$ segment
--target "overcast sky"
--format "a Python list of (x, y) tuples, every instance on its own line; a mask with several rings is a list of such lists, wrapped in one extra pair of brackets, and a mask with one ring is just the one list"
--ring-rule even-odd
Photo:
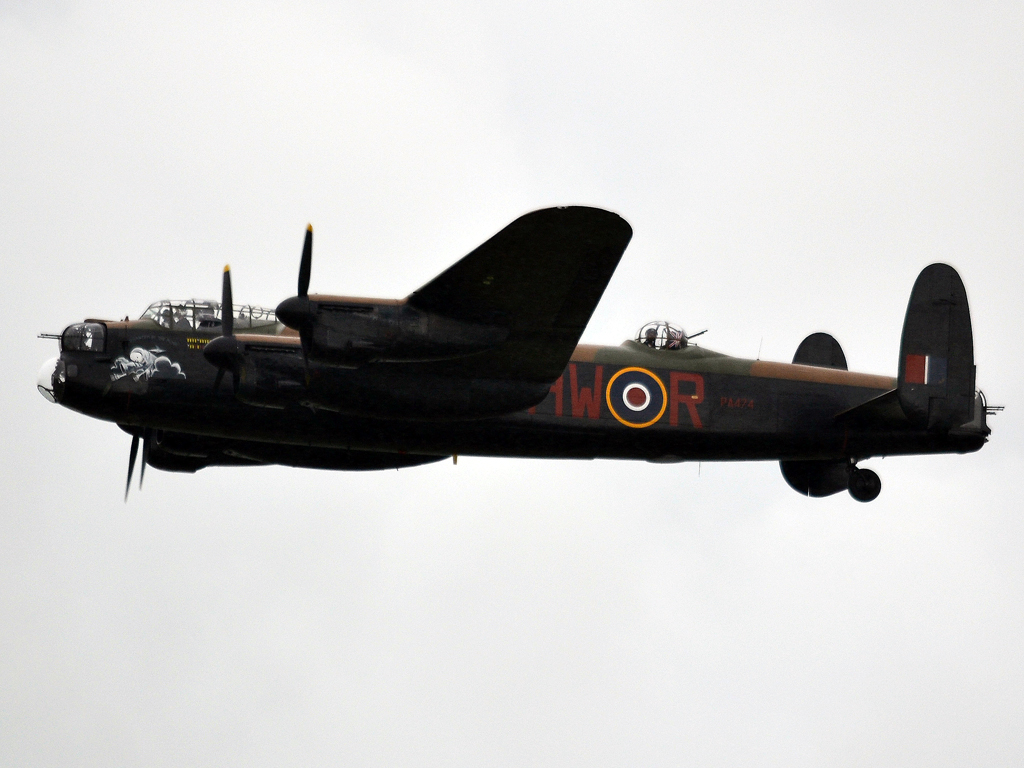
[[(264, 3), (128, 4), (0, 0), (0, 255), (3, 271), (0, 563), (0, 764), (15, 766), (624, 766), (1003, 766), (1024, 763), (1024, 542), (1021, 302), (1024, 272), (1024, 7), (1019, 3), (471, 3)], [(654, 465), (619, 462), (550, 462), (472, 458), (398, 472), (348, 474), (277, 468), (204, 470), (193, 476), (148, 471), (144, 490), (121, 503), (130, 438), (116, 427), (46, 403), (35, 391), (35, 372), (56, 346), (35, 336), (88, 317), (135, 317), (158, 298), (217, 297), (223, 263), (232, 264), (235, 300), (272, 305), (293, 294), (305, 223), (316, 226), (312, 291), (402, 298), (519, 215), (542, 206), (579, 203), (614, 209), (636, 232), (583, 341), (616, 345), (649, 319), (669, 318), (730, 355), (788, 361), (805, 334), (825, 329), (841, 341), (852, 369), (895, 375), (902, 318), (916, 273), (935, 260), (960, 269), (972, 304), (979, 386), (1007, 411), (992, 420), (992, 442), (973, 456), (872, 459), (884, 487), (877, 502), (802, 499), (785, 484), (775, 463)]]

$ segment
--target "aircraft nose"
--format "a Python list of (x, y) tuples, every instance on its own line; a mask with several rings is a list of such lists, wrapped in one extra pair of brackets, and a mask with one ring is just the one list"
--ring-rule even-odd
[(59, 358), (55, 357), (44, 362), (37, 375), (37, 387), (41, 394), (49, 401), (55, 403), (57, 402), (54, 392), (55, 385), (54, 380), (57, 374), (57, 370), (59, 362)]

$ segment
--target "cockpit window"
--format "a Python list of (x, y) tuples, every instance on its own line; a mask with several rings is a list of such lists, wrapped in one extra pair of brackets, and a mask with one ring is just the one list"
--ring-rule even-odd
[[(190, 299), (192, 300), (165, 300), (152, 304), (143, 315), (141, 319), (148, 319), (169, 330), (196, 331), (215, 331), (220, 329), (222, 323), (221, 314), (221, 304), (215, 301)], [(232, 309), (235, 318), (233, 326), (237, 329), (247, 329), (276, 324), (277, 318), (273, 310), (253, 305), (235, 305)]]
[(82, 351), (102, 353), (105, 349), (105, 338), (106, 330), (103, 324), (97, 323), (80, 323), (68, 327), (61, 335), (61, 349), (68, 351)]
[(660, 350), (676, 350), (685, 348), (688, 343), (688, 338), (683, 329), (663, 321), (655, 321), (646, 324), (639, 330), (635, 342)]

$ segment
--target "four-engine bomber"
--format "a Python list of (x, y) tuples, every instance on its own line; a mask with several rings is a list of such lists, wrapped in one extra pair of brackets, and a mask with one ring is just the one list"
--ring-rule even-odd
[(849, 372), (842, 349), (832, 336), (817, 332), (803, 341), (790, 364), (738, 359), (699, 347), (680, 329), (667, 323), (650, 323), (633, 339), (615, 347), (579, 345), (579, 339), (632, 236), (630, 225), (614, 213), (582, 206), (539, 210), (521, 217), (433, 280), (400, 301), (309, 294), (313, 228), (306, 230), (296, 295), (272, 310), (232, 304), (230, 271), (225, 268), (221, 301), (158, 301), (137, 321), (85, 320), (60, 334), (60, 357), (43, 364), (38, 387), (46, 398), (88, 415), (114, 422), (132, 436), (127, 487), (141, 444), (143, 466), (190, 473), (207, 466), (278, 464), (316, 468), (362, 470), (408, 467), (462, 454), (521, 457), (639, 459), (656, 462), (777, 459), (787, 482), (802, 495), (823, 496), (847, 489), (858, 501), (874, 500), (882, 486), (876, 474), (858, 464), (871, 456), (978, 451), (987, 440), (989, 407), (976, 387), (971, 322), (964, 285), (953, 268), (939, 263), (923, 269), (910, 295), (896, 377)]

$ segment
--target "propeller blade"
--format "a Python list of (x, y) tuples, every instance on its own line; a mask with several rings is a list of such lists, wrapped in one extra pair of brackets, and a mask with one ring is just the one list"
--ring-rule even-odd
[(308, 291), (311, 274), (311, 263), (312, 241), (313, 230), (311, 224), (308, 224), (305, 236), (300, 266), (298, 282), (298, 296), (303, 297), (308, 296)]
[(223, 379), (226, 373), (231, 373), (233, 381), (233, 391), (237, 394), (240, 382), (239, 378), (244, 362), (244, 344), (236, 336), (219, 336), (210, 340), (203, 349), (203, 354), (207, 361), (217, 368), (213, 390), (216, 394), (219, 390)]
[[(230, 273), (230, 265), (225, 265), (223, 276), (221, 311), (221, 337), (212, 339), (204, 347), (204, 355), (208, 361), (217, 366), (218, 370), (214, 381), (214, 393), (218, 391), (226, 371), (231, 371), (233, 376), (233, 390), (236, 395), (238, 391), (238, 384), (235, 372), (238, 361), (239, 344), (233, 335), (233, 304)], [(143, 449), (145, 454), (146, 448), (145, 443)]]
[(132, 438), (129, 461), (129, 465), (125, 493), (125, 503), (127, 500), (131, 483), (135, 463), (138, 451), (139, 443), (139, 437), (136, 433)]
[(223, 279), (221, 311), (222, 315), (222, 336), (233, 336), (233, 308), (230, 273), (230, 266), (226, 265), (224, 269)]
[(148, 460), (152, 435), (152, 428), (145, 428), (142, 444), (142, 461), (140, 469), (140, 479), (139, 488), (141, 492), (145, 470)]

